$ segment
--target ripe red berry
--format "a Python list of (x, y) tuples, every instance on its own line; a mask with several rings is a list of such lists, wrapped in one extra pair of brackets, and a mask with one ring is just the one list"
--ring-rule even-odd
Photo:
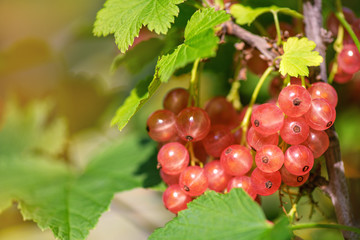
[(214, 157), (220, 157), (221, 154), (224, 149), (235, 142), (235, 138), (228, 127), (224, 125), (213, 125), (210, 130), (208, 134), (202, 141), (203, 145), (205, 149), (208, 154)]
[(296, 145), (289, 147), (285, 153), (284, 165), (289, 172), (294, 175), (301, 176), (305, 175), (307, 173), (312, 169), (314, 162), (314, 158), (312, 153), (310, 149), (305, 146), (301, 145)]
[(251, 181), (252, 185), (257, 193), (258, 194), (264, 196), (270, 195), (276, 192), (279, 188), (281, 184), (281, 176), (279, 172), (280, 171), (278, 171), (271, 173), (266, 173), (262, 172), (259, 168), (255, 168), (252, 173), (251, 176)]
[(358, 71), (360, 70), (360, 53), (355, 44), (346, 44), (345, 46), (344, 44), (342, 51), (339, 53), (338, 58), (338, 63), (340, 68), (345, 72), (349, 74), (353, 74)]
[(294, 175), (289, 172), (285, 167), (282, 167), (280, 170), (281, 177), (283, 182), (284, 183), (289, 186), (293, 187), (297, 187), (302, 185), (306, 182), (308, 178), (310, 173), (309, 172), (304, 175), (300, 176)]
[(262, 171), (268, 173), (270, 173), (278, 171), (282, 166), (284, 162), (284, 155), (282, 151), (278, 146), (274, 145), (264, 145), (263, 147), (258, 150), (255, 157), (255, 161), (258, 168)]
[(215, 97), (211, 99), (205, 104), (205, 111), (207, 112), (210, 119), (212, 125), (226, 125), (230, 128), (234, 127), (238, 124), (237, 117), (237, 113), (233, 106), (230, 102), (227, 101), (225, 97)]
[(329, 128), (333, 125), (334, 122), (336, 117), (336, 113), (335, 108), (330, 105), (326, 100), (319, 98), (315, 99), (312, 99), (311, 106), (308, 112), (304, 115), (307, 123), (310, 127), (316, 130), (325, 130)]
[(187, 141), (191, 141), (195, 142), (204, 139), (208, 133), (210, 129), (210, 125), (211, 123), (207, 113), (203, 109), (196, 107), (189, 107), (182, 110), (178, 115), (176, 119), (176, 126), (178, 134), (181, 138)]
[(176, 118), (174, 114), (171, 112), (167, 110), (158, 110), (156, 111), (150, 115), (147, 121), (147, 130), (150, 137), (154, 140), (160, 142), (164, 142), (168, 141), (176, 136), (177, 132), (176, 127), (176, 121), (175, 123)]
[(251, 178), (247, 176), (236, 176), (238, 177), (233, 177), (228, 183), (227, 187), (227, 191), (229, 192), (234, 188), (242, 188), (251, 198), (255, 199), (257, 195), (257, 194), (251, 183)]
[(213, 160), (205, 165), (204, 170), (206, 175), (208, 179), (208, 188), (215, 191), (220, 192), (224, 191), (228, 183), (231, 178), (231, 176), (226, 173), (224, 168), (221, 164), (219, 160)]
[(310, 128), (309, 134), (307, 138), (307, 139), (301, 144), (306, 146), (313, 152), (314, 158), (318, 158), (322, 155), (323, 155), (326, 150), (328, 149), (329, 145), (329, 138), (327, 134), (323, 131), (318, 131)]
[(304, 118), (302, 117), (292, 118), (294, 117), (289, 117), (284, 120), (284, 124), (281, 130), (280, 131), (280, 135), (283, 140), (287, 143), (292, 145), (296, 145), (301, 143), (305, 141), (308, 136), (309, 132), (309, 127)]
[(257, 151), (258, 150), (263, 146), (266, 145), (278, 145), (279, 140), (279, 136), (277, 133), (266, 136), (262, 135), (256, 131), (255, 131), (253, 127), (250, 127), (247, 132), (247, 142), (251, 147)]
[(308, 91), (310, 94), (312, 99), (318, 98), (322, 98), (328, 101), (331, 106), (336, 107), (338, 101), (338, 97), (336, 91), (330, 84), (322, 82), (317, 82), (313, 84), (312, 85), (308, 90)]
[(237, 176), (241, 176), (246, 174), (251, 168), (253, 161), (253, 159), (251, 153), (249, 149), (243, 146), (239, 145), (232, 145), (228, 147), (222, 152), (220, 159), (221, 163), (224, 167), (225, 171), (230, 175)]
[(204, 169), (198, 166), (189, 166), (180, 174), (179, 183), (179, 184), (181, 188), (187, 195), (192, 196), (198, 196), (205, 192), (205, 191), (208, 187), (208, 180), (206, 175)]
[(301, 116), (309, 110), (311, 102), (311, 97), (309, 93), (304, 87), (297, 85), (290, 85), (286, 87), (280, 92), (278, 99), (279, 106), (282, 111), (288, 116), (293, 117), (299, 117)]
[(165, 206), (168, 210), (176, 214), (180, 211), (186, 209), (188, 204), (192, 199), (191, 197), (183, 192), (178, 184), (175, 184), (168, 187), (163, 194), (163, 195), (162, 199)]
[(252, 128), (261, 134), (266, 135), (274, 134), (281, 129), (284, 119), (283, 112), (274, 104), (267, 103), (259, 105), (256, 109), (253, 110), (251, 117)]
[(163, 101), (163, 108), (173, 112), (174, 114), (178, 114), (181, 110), (187, 107), (189, 97), (189, 93), (186, 89), (180, 88), (175, 88), (168, 92)]
[(164, 173), (164, 172), (161, 168), (160, 170), (160, 176), (165, 183), (170, 186), (170, 185), (177, 184), (178, 184), (179, 180), (179, 178), (180, 174), (172, 175)]
[(164, 173), (172, 175), (180, 174), (188, 165), (189, 163), (189, 154), (186, 148), (181, 144), (177, 142), (172, 142), (166, 144), (162, 146), (158, 153), (157, 159), (159, 165)]

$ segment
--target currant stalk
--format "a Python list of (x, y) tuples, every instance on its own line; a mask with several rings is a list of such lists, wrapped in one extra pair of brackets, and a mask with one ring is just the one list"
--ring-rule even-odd
[(199, 77), (198, 70), (200, 59), (198, 59), (200, 58), (196, 59), (193, 65), (193, 67), (191, 71), (191, 76), (189, 89), (190, 97), (188, 102), (188, 106), (192, 106), (194, 102), (194, 106), (199, 106)]
[(271, 66), (267, 68), (259, 80), (254, 90), (249, 104), (243, 120), (239, 126), (237, 128), (233, 129), (233, 132), (235, 132), (239, 129), (242, 128), (243, 133), (242, 136), (241, 145), (245, 145), (246, 141), (247, 126), (249, 125), (249, 122), (251, 114), (253, 107), (254, 104), (261, 88), (266, 79), (269, 75), (274, 69), (274, 68), (275, 67)]
[(273, 15), (274, 19), (275, 27), (276, 27), (277, 37), (277, 45), (280, 46), (282, 42), (281, 35), (280, 26), (278, 18), (277, 11), (271, 11)]

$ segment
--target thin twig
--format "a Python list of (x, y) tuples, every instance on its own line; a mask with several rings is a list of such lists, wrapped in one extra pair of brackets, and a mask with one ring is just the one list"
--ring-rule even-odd
[(248, 44), (252, 46), (257, 48), (267, 59), (272, 60), (276, 57), (276, 54), (270, 50), (270, 47), (265, 38), (261, 37), (250, 32), (244, 29), (238, 25), (231, 21), (229, 21), (224, 24), (227, 34), (232, 35), (233, 35), (244, 41)]
[(321, 13), (322, 5), (322, 0), (314, 0), (314, 4), (312, 4), (312, 1), (306, 0), (303, 4), (303, 9), (305, 28), (305, 33), (308, 38), (316, 43), (316, 47), (315, 50), (318, 51), (324, 60), (320, 66), (320, 74), (315, 73), (318, 81), (327, 81), (327, 75), (325, 58), (326, 52), (326, 47), (324, 43), (323, 39), (321, 35), (322, 29), (322, 17)]

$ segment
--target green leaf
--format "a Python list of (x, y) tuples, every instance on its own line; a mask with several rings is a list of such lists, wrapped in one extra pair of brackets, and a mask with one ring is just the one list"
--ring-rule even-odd
[(4, 123), (0, 131), (0, 156), (12, 156), (36, 151), (37, 152), (52, 154), (54, 155), (61, 152), (65, 144), (67, 127), (64, 119), (58, 119), (52, 122), (48, 123), (48, 113), (53, 105), (46, 102), (35, 102), (26, 107), (23, 111), (14, 100), (8, 100), (5, 108)]
[(225, 11), (216, 11), (211, 8), (196, 11), (189, 21), (185, 29), (185, 42), (176, 48), (174, 52), (170, 54), (161, 57), (158, 61), (153, 79), (149, 78), (139, 83), (131, 92), (129, 96), (117, 111), (115, 117), (111, 120), (111, 125), (117, 125), (120, 131), (122, 130), (135, 113), (143, 106), (154, 93), (159, 86), (161, 82), (166, 82), (177, 68), (182, 67), (198, 58), (202, 58), (214, 56), (219, 40), (215, 35), (214, 27), (228, 20), (229, 18)]
[(93, 157), (85, 170), (77, 171), (66, 164), (64, 159), (52, 159), (48, 153), (55, 153), (59, 148), (59, 144), (53, 142), (64, 140), (56, 138), (64, 135), (62, 119), (48, 122), (50, 105), (37, 103), (32, 104), (25, 109), (20, 109), (17, 105), (10, 101), (0, 133), (0, 212), (11, 206), (13, 201), (17, 202), (24, 219), (34, 220), (42, 230), (50, 228), (56, 237), (63, 240), (85, 240), (89, 232), (96, 224), (101, 214), (107, 210), (114, 193), (138, 187), (158, 187), (161, 180), (156, 167), (156, 150), (155, 143), (143, 139), (137, 134), (127, 135), (122, 139), (105, 142), (93, 153)]
[(281, 57), (280, 68), (280, 73), (285, 76), (287, 74), (294, 77), (298, 77), (298, 75), (303, 76), (309, 76), (309, 71), (308, 67), (313, 66), (319, 66), (323, 59), (317, 51), (313, 51), (316, 46), (314, 42), (309, 40), (305, 37), (300, 39), (295, 37), (291, 37), (283, 44), (284, 53)]
[(210, 191), (201, 196), (189, 203), (187, 210), (179, 212), (178, 216), (171, 221), (163, 228), (158, 229), (151, 235), (149, 239), (154, 239), (159, 240), (163, 239), (170, 240), (179, 239), (216, 240), (220, 239), (225, 240), (229, 239), (254, 240), (259, 239), (263, 240), (284, 239), (290, 239), (290, 237), (286, 238), (278, 238), (279, 235), (274, 230), (276, 226), (277, 230), (282, 229), (288, 232), (288, 227), (285, 225), (275, 225), (268, 223), (262, 210), (259, 205), (255, 202), (241, 189), (234, 189), (227, 194), (221, 194)]
[(164, 41), (157, 38), (153, 38), (146, 41), (141, 42), (132, 49), (128, 51), (125, 55), (120, 53), (114, 60), (111, 67), (111, 71), (113, 72), (123, 63), (131, 73), (137, 73), (141, 71), (148, 63), (155, 61), (165, 44)]
[(293, 235), (292, 230), (291, 232), (289, 220), (287, 216), (283, 215), (275, 221), (275, 225), (274, 225), (270, 235), (270, 239), (283, 240), (292, 239)]
[[(32, 219), (43, 229), (50, 228), (56, 237), (65, 240), (79, 240), (86, 239), (90, 229), (94, 227), (102, 213), (107, 210), (114, 193), (143, 186), (148, 174), (143, 171), (139, 171), (138, 165), (148, 160), (156, 149), (153, 143), (145, 142), (135, 135), (131, 135), (120, 141), (116, 141), (94, 157), (82, 175), (72, 174), (64, 164), (47, 159), (28, 157), (0, 158), (0, 185), (2, 189), (0, 193), (0, 210), (4, 209), (10, 205), (11, 201), (18, 201), (20, 209), (25, 219)], [(156, 170), (156, 163), (151, 167)]]
[(171, 25), (174, 21), (174, 17), (178, 15), (179, 9), (176, 5), (181, 3), (185, 0), (107, 0), (103, 8), (98, 12), (94, 26), (94, 35), (99, 36), (106, 36), (110, 34), (114, 34), (116, 43), (123, 54), (134, 41), (134, 38), (138, 36), (142, 26), (146, 26), (150, 31), (154, 31), (158, 34), (166, 34)]
[(156, 90), (160, 85), (159, 79), (155, 76), (152, 80), (150, 77), (138, 83), (136, 87), (131, 91), (130, 96), (127, 97), (125, 101), (122, 105), (117, 111), (111, 122), (111, 125), (117, 125), (120, 131), (123, 129), (128, 122), (133, 116), (148, 100), (152, 96)]
[(249, 25), (260, 15), (267, 12), (271, 12), (275, 14), (279, 13), (277, 12), (283, 13), (297, 18), (301, 18), (304, 16), (303, 15), (289, 8), (283, 8), (275, 6), (266, 7), (252, 8), (248, 6), (245, 6), (241, 4), (235, 4), (230, 7), (230, 12), (235, 18), (237, 23), (241, 25), (247, 24)]
[(157, 74), (161, 82), (167, 82), (168, 80), (176, 69), (183, 67), (187, 64), (194, 61), (199, 58), (215, 57), (217, 47), (219, 40), (215, 35), (214, 27), (230, 19), (230, 16), (224, 11), (216, 11), (212, 8), (207, 8), (205, 9), (196, 11), (189, 21), (185, 29), (185, 39), (184, 43), (180, 45), (170, 54), (161, 57), (157, 64)]

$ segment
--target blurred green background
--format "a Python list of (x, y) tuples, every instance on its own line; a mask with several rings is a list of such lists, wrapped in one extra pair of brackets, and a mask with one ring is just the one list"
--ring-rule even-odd
[[(161, 37), (151, 40), (146, 46), (139, 45), (126, 57), (120, 55), (112, 37), (98, 38), (92, 36), (92, 26), (97, 12), (105, 1), (35, 0), (0, 0), (0, 98), (1, 112), (5, 111), (9, 102), (14, 101), (23, 109), (35, 100), (50, 105), (49, 120), (60, 118), (64, 119), (66, 124), (66, 141), (57, 157), (80, 169), (84, 167), (89, 157), (98, 144), (109, 139), (125, 137), (128, 132), (137, 130), (145, 134), (145, 124), (147, 116), (155, 110), (161, 108), (162, 98), (169, 89), (180, 86), (187, 87), (188, 74), (179, 75), (189, 69), (181, 70), (168, 84), (163, 84), (152, 98), (121, 133), (115, 128), (110, 128), (109, 123), (116, 110), (137, 82), (153, 73), (158, 53), (165, 43)], [(174, 216), (167, 212), (162, 205), (160, 192), (138, 189), (116, 195), (109, 211), (100, 220), (95, 230), (91, 231), (89, 239), (120, 239), (145, 239), (157, 227), (162, 226)], [(360, 201), (360, 93), (360, 74), (349, 83), (335, 86), (339, 94), (339, 103), (337, 109), (337, 119), (335, 124), (341, 143), (343, 160), (350, 187), (352, 204), (357, 208)], [(229, 89), (227, 79), (231, 76), (233, 45), (232, 41), (220, 47), (218, 57), (208, 62), (202, 77), (202, 103), (214, 95), (226, 94)], [(53, 239), (51, 231), (41, 232), (33, 222), (24, 222), (14, 202), (14, 206), (0, 215), (0, 239), (12, 240), (21, 239)], [(320, 210), (315, 210), (313, 221), (336, 221), (330, 200), (322, 195), (319, 191), (315, 191), (315, 198), (319, 203)], [(310, 230), (297, 233), (305, 239), (342, 239), (340, 232), (327, 230)], [(280, 213), (278, 195), (264, 198), (262, 202), (269, 219), (275, 219)], [(241, 89), (242, 99), (246, 104), (255, 85), (254, 80), (243, 83)], [(304, 198), (300, 205), (301, 221), (308, 221), (309, 210), (308, 200)], [(269, 80), (261, 91), (260, 101), (266, 101), (269, 96), (267, 92)], [(118, 67), (113, 71), (109, 71), (116, 57)], [(354, 6), (353, 1), (344, 1), (344, 5)], [(357, 219), (360, 223), (360, 211), (355, 211)], [(354, 9), (360, 18), (360, 6)], [(149, 46), (153, 48), (153, 53), (145, 51)]]

